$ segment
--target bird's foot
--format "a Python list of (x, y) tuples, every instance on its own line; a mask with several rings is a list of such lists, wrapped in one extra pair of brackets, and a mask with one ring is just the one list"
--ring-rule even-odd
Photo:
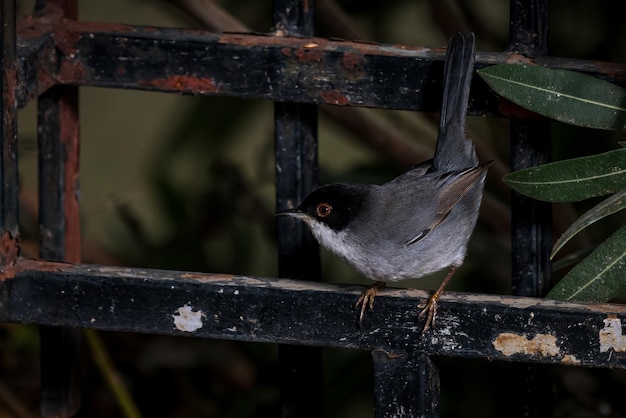
[(430, 328), (435, 326), (435, 320), (437, 311), (437, 307), (439, 298), (439, 293), (437, 292), (430, 296), (425, 307), (421, 311), (418, 316), (418, 320), (425, 316), (425, 323), (421, 333), (423, 336)]
[(426, 305), (422, 310), (418, 316), (418, 320), (419, 319), (424, 316), (426, 317), (425, 323), (421, 335), (424, 335), (430, 328), (435, 326), (435, 321), (437, 310), (438, 302), (440, 297), (443, 292), (445, 287), (452, 277), (457, 269), (459, 265), (452, 265), (450, 270), (446, 276), (443, 281), (437, 289), (429, 298)]
[(359, 327), (362, 328), (362, 323), (366, 308), (369, 308), (370, 311), (373, 311), (374, 300), (379, 291), (386, 286), (385, 282), (380, 281), (376, 281), (375, 283), (367, 287), (362, 293), (356, 302), (354, 306), (355, 308), (359, 309)]

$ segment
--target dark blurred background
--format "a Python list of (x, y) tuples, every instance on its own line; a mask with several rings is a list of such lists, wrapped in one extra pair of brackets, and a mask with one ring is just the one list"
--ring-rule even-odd
[[(274, 222), (273, 106), (271, 102), (88, 88), (80, 88), (81, 147), (81, 199), (84, 262), (92, 263), (265, 276), (277, 276)], [(279, 416), (275, 345), (116, 333), (100, 333), (104, 344), (142, 414), (147, 417), (260, 417)], [(508, 0), (400, 0), (385, 2), (366, 0), (318, 1), (317, 36), (353, 38), (375, 42), (443, 48), (451, 31), (476, 31), (479, 51), (504, 51), (508, 35)], [(436, 116), (409, 112), (362, 109), (339, 118), (320, 112), (320, 184), (337, 181), (384, 182), (405, 170), (411, 163), (375, 151), (354, 127), (359, 118), (368, 118), (387, 134), (407, 140), (424, 159), (432, 155), (436, 134)], [(487, 184), (486, 202), (463, 267), (447, 290), (505, 294), (510, 292), (510, 239), (507, 189), (499, 179), (508, 171), (508, 126), (505, 120), (470, 117), (468, 130), (482, 155), (497, 160)], [(105, 2), (79, 1), (80, 20), (219, 30), (270, 32), (272, 1), (225, 0), (214, 3), (206, 0), (110, 0)], [(626, 57), (626, 3), (620, 1), (552, 0), (550, 55), (620, 62)], [(443, 415), (453, 417), (505, 417), (515, 395), (507, 388), (514, 371), (508, 363), (440, 358)], [(547, 372), (552, 380), (555, 417), (626, 417), (626, 406), (621, 398), (626, 388), (625, 372), (553, 366)], [(0, 418), (38, 416), (38, 335), (35, 327), (0, 324)], [(325, 349), (325, 417), (373, 417), (372, 373), (369, 353), (347, 350)], [(24, 256), (36, 257), (36, 107), (33, 102), (19, 113), (22, 244)], [(554, 160), (613, 150), (623, 135), (553, 124)], [(122, 416), (119, 406), (94, 364), (90, 350), (84, 350), (83, 404), (78, 417)], [(585, 253), (624, 222), (624, 217), (614, 216), (585, 232), (568, 247), (567, 254)], [(369, 283), (336, 258), (322, 250), (324, 282)], [(575, 206), (555, 205), (555, 237), (594, 201)], [(429, 289), (439, 285), (441, 274), (401, 285)], [(35, 1), (19, 0), (19, 14), (29, 14)], [(236, 19), (216, 18), (215, 5)]]

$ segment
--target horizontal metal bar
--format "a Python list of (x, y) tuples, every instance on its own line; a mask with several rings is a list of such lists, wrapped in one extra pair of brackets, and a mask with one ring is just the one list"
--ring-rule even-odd
[[(64, 20), (57, 22), (47, 16), (43, 19), (28, 17), (19, 26), (19, 103), (21, 107), (54, 84), (152, 90), (199, 95), (221, 95), (252, 99), (268, 99), (276, 101), (357, 106), (428, 111), (437, 111), (440, 100), (440, 83), (444, 54), (444, 50), (419, 47), (397, 46), (317, 38), (300, 38), (251, 34), (216, 34), (198, 30), (184, 30)], [(621, 84), (626, 81), (626, 65), (545, 57), (537, 60), (538, 64), (584, 72)], [(522, 112), (519, 108), (503, 101), (482, 84), (482, 88), (473, 88), (470, 106), (471, 113), (511, 116)], [(532, 59), (513, 53), (478, 53), (476, 68), (502, 63), (534, 63)], [(476, 76), (474, 83), (484, 83)]]
[(367, 314), (362, 330), (357, 326), (357, 315), (352, 307), (362, 288), (281, 279), (58, 263), (20, 259), (16, 266), (5, 268), (0, 279), (0, 321), (172, 335), (182, 335), (262, 342), (297, 344), (384, 351), (392, 354), (421, 351), (426, 355), (484, 358), (499, 360), (626, 368), (626, 336), (622, 335), (622, 321), (626, 322), (626, 306), (615, 304), (577, 304), (530, 298), (454, 293), (448, 293), (441, 298), (435, 329), (420, 337), (422, 325), (417, 319), (418, 305), (429, 295), (421, 290), (391, 289), (384, 291), (376, 299), (374, 312)]

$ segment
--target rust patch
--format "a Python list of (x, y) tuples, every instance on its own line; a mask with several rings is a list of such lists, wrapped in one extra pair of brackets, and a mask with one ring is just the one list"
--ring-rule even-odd
[(202, 281), (225, 281), (232, 280), (239, 276), (230, 275), (226, 274), (194, 273), (184, 273), (179, 276), (184, 279), (192, 279)]
[(536, 63), (534, 59), (518, 53), (510, 53), (507, 58), (505, 62), (509, 64), (525, 64), (536, 65)]
[(58, 73), (56, 77), (59, 82), (64, 84), (79, 83), (83, 82), (87, 78), (86, 75), (87, 74), (85, 66), (82, 62), (71, 62), (66, 59), (62, 59), (61, 65), (59, 69)]
[(361, 53), (351, 51), (347, 51), (343, 53), (341, 62), (343, 67), (351, 69), (355, 68), (359, 65), (363, 58), (363, 54)]
[(200, 78), (189, 76), (177, 75), (162, 79), (145, 80), (140, 83), (147, 86), (156, 87), (181, 91), (193, 91), (200, 94), (211, 93), (219, 92), (219, 88), (214, 84), (214, 80), (209, 78)]
[(618, 63), (604, 62), (597, 61), (593, 64), (597, 68), (598, 72), (609, 75), (617, 77), (623, 77), (626, 73), (626, 64), (622, 63)]
[(14, 264), (19, 254), (20, 249), (19, 240), (17, 237), (13, 237), (9, 231), (5, 231), (0, 237), (0, 257), (2, 258), (1, 263), (4, 266), (9, 266)]
[(560, 356), (560, 350), (556, 343), (556, 337), (550, 334), (537, 334), (530, 338), (525, 334), (500, 333), (492, 343), (495, 349), (501, 352), (506, 356), (510, 356), (516, 354), (522, 354), (532, 356), (538, 355), (545, 356)]
[(281, 52), (284, 56), (289, 57), (293, 56), (292, 55), (291, 53), (292, 49), (287, 47), (283, 47), (281, 50)]
[(382, 349), (376, 349), (372, 351), (372, 354), (381, 356), (385, 356), (390, 359), (402, 358), (406, 355), (402, 353), (397, 353)]
[(15, 264), (0, 270), (0, 280), (12, 279), (20, 273), (25, 271), (34, 270), (44, 272), (56, 272), (69, 270), (75, 266), (70, 263), (48, 261), (42, 260), (20, 258), (16, 260)]
[(306, 45), (304, 45), (300, 48), (294, 51), (294, 55), (298, 58), (299, 61), (305, 63), (316, 62), (320, 62), (323, 58), (325, 54), (324, 50), (320, 48), (316, 48), (319, 45), (315, 44), (316, 47), (310, 47)]
[(60, 99), (59, 107), (60, 115), (60, 135), (64, 150), (65, 159), (64, 170), (64, 200), (65, 234), (64, 238), (65, 261), (76, 263), (81, 261), (80, 213), (78, 197), (79, 165), (79, 152), (80, 146), (78, 112), (78, 89), (74, 87), (66, 87)]
[[(5, 87), (3, 98), (9, 107), (16, 108), (16, 103), (17, 70), (14, 61), (10, 66), (3, 71), (6, 82)], [(4, 115), (6, 121), (7, 115)]]
[(229, 33), (230, 34), (224, 34), (218, 37), (218, 42), (225, 44), (234, 44), (246, 47), (250, 47), (266, 45), (273, 45), (284, 44), (284, 39), (278, 39), (274, 36)]
[(341, 105), (346, 105), (350, 102), (346, 97), (342, 95), (340, 90), (331, 90), (324, 92), (320, 93), (320, 97), (328, 104)]
[[(82, 35), (83, 33), (96, 32), (123, 33), (137, 33), (138, 28), (130, 25), (115, 23), (93, 22), (91, 21), (87, 22), (64, 19), (59, 25), (65, 26), (70, 31), (75, 32), (79, 35)], [(141, 30), (149, 33), (152, 32), (160, 32), (160, 29), (156, 28), (141, 27)]]

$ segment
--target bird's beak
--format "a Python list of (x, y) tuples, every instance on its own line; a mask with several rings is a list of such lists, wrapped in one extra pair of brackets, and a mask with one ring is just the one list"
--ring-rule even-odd
[(304, 213), (297, 208), (293, 208), (295, 209), (288, 209), (280, 211), (275, 214), (275, 216), (287, 216), (297, 218), (301, 218), (305, 217), (305, 213)]

